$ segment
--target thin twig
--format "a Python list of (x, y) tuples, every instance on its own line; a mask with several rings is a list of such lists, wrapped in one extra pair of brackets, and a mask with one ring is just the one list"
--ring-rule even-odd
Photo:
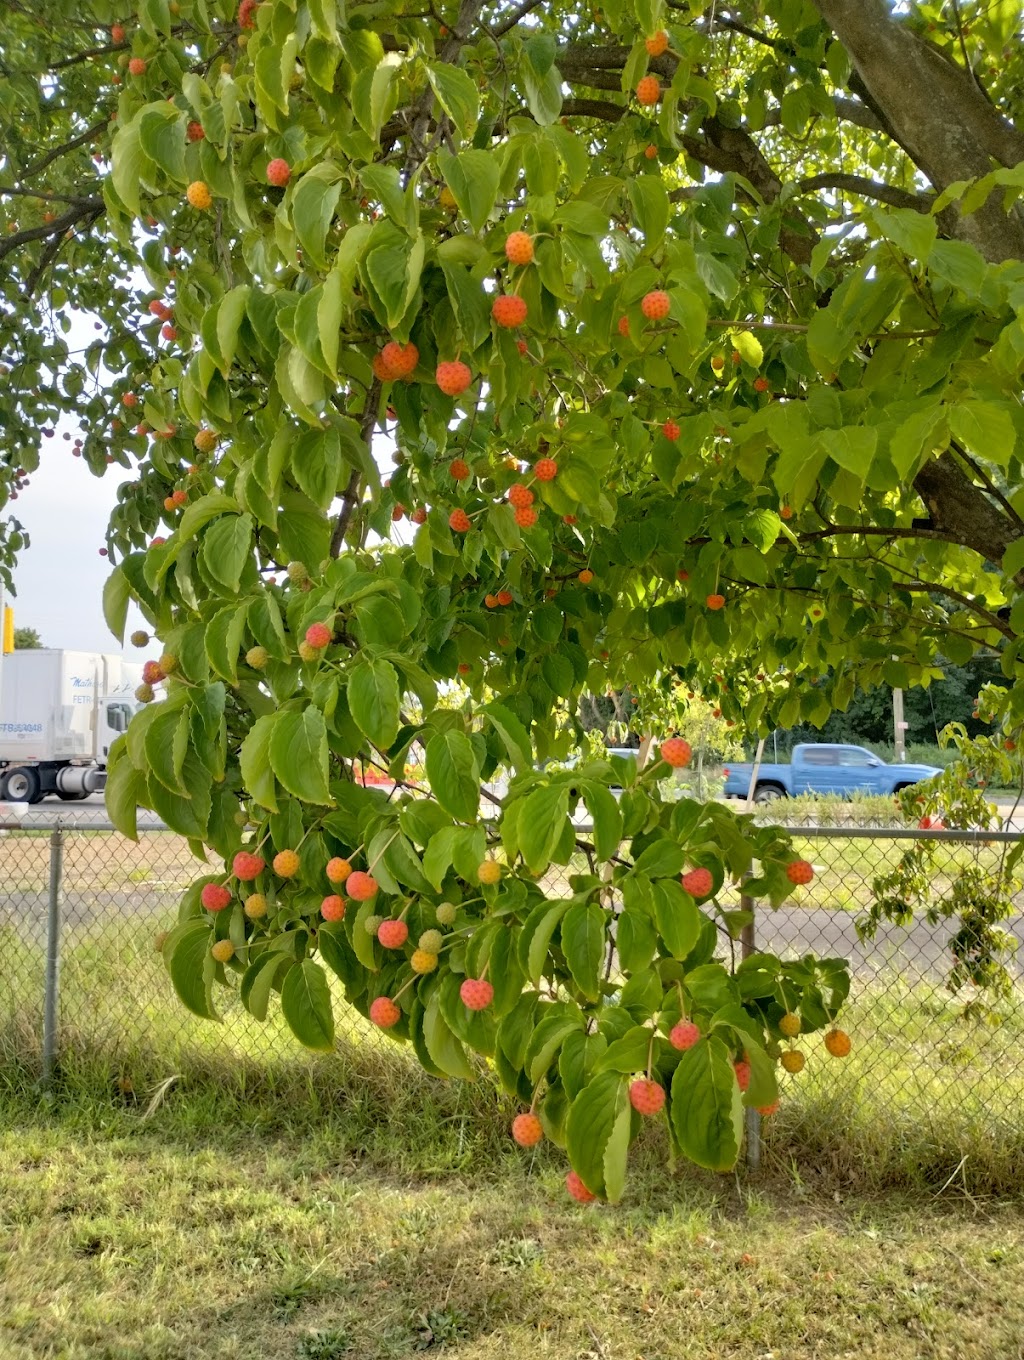
[[(358, 501), (362, 472), (358, 467), (354, 468), (342, 497), (343, 503), (333, 530), (330, 546), (330, 556), (335, 559), (340, 555), (346, 532), (356, 505)], [(380, 379), (375, 378), (368, 390), (360, 430), (360, 435), (363, 441), (371, 451), (372, 431), (377, 418), (378, 408), (382, 385)]]

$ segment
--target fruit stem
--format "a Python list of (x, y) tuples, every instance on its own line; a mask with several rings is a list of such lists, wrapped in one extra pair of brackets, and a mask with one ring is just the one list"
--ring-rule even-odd
[(397, 1002), (404, 993), (416, 982), (420, 975), (413, 973), (391, 999), (393, 1002)]
[(383, 856), (387, 849), (398, 837), (401, 833), (400, 830), (395, 832), (392, 836), (381, 849), (372, 862), (368, 867), (368, 871), (371, 875), (374, 869)]

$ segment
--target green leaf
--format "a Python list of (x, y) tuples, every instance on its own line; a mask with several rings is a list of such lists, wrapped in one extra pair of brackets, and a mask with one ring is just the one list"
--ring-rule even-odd
[(654, 883), (652, 889), (658, 931), (667, 950), (676, 959), (683, 960), (690, 954), (700, 937), (702, 922), (705, 919), (689, 894), (685, 892), (679, 883), (668, 878)]
[(393, 743), (397, 735), (399, 723), (400, 695), (397, 672), (390, 662), (379, 659), (363, 659), (355, 664), (348, 673), (347, 696), (351, 716), (364, 735), (379, 748), (386, 749)]
[(111, 750), (104, 793), (106, 809), (114, 826), (123, 835), (132, 840), (138, 840), (137, 823), (137, 809), (146, 791), (145, 776), (129, 760), (124, 738), (118, 738)]
[(425, 750), (425, 767), (431, 790), (444, 810), (461, 821), (475, 821), (478, 816), (480, 775), (472, 743), (464, 733), (453, 731), (434, 734), (428, 741)]
[(617, 852), (622, 838), (622, 815), (618, 801), (608, 788), (594, 781), (586, 781), (580, 785), (584, 801), (592, 819), (594, 848), (599, 860), (607, 861)]
[(533, 986), (538, 987), (543, 974), (550, 965), (549, 954), (554, 933), (568, 909), (574, 904), (569, 900), (541, 903), (531, 912), (520, 937), (520, 958), (527, 976)]
[(531, 742), (525, 727), (511, 710), (504, 706), (496, 703), (492, 703), (482, 710), (482, 715), (490, 722), (502, 740), (508, 754), (510, 763), (518, 771), (526, 770), (532, 767), (533, 757)]
[(595, 1073), (609, 1043), (603, 1034), (597, 1033), (588, 1035), (580, 1031), (576, 1031), (566, 1037), (563, 1042), (558, 1064), (559, 1077), (569, 1102), (575, 1098)]
[(759, 1043), (748, 1040), (745, 1046), (744, 1052), (751, 1069), (749, 1085), (743, 1096), (744, 1103), (752, 1107), (770, 1106), (778, 1097), (778, 1089), (775, 1064)]
[(335, 1032), (329, 985), (325, 971), (319, 964), (307, 959), (287, 973), (281, 990), (281, 1009), (285, 1019), (293, 1033), (305, 1047), (318, 1051), (329, 1051), (333, 1050)]
[(368, 195), (380, 202), (390, 220), (404, 232), (416, 226), (416, 200), (404, 191), (398, 167), (385, 165), (372, 165), (363, 168), (359, 174)]
[(495, 205), (500, 177), (498, 160), (494, 154), (481, 150), (465, 150), (456, 155), (442, 149), (437, 154), (438, 166), (460, 209), (475, 231), (481, 231)]
[(873, 221), (883, 236), (894, 243), (909, 256), (926, 263), (937, 235), (938, 225), (934, 217), (911, 209), (898, 209), (888, 212), (874, 214)]
[(189, 793), (182, 780), (183, 768), (189, 740), (189, 719), (186, 710), (158, 711), (156, 717), (147, 727), (144, 740), (144, 746), (147, 763), (152, 775), (173, 792)]
[(302, 176), (295, 190), (291, 205), (292, 220), (299, 243), (314, 265), (322, 269), (326, 269), (325, 241), (341, 194), (340, 169), (331, 162), (324, 162)]
[(388, 327), (397, 328), (416, 293), (423, 265), (424, 245), (422, 233), (418, 233), (412, 243), (405, 239), (371, 250), (365, 257), (364, 268), (367, 277), (384, 305)]
[[(618, 1073), (604, 1072), (594, 1078), (579, 1094), (571, 1105), (566, 1125), (566, 1146), (570, 1162), (588, 1189), (595, 1195), (603, 1196), (610, 1191), (606, 1184), (605, 1155), (614, 1136), (621, 1142), (621, 1132), (616, 1129), (624, 1110), (628, 1118), (629, 1107), (626, 1083)], [(611, 1189), (621, 1194), (621, 1185), (617, 1176)]]
[(977, 298), (984, 284), (988, 267), (984, 259), (974, 247), (963, 242), (951, 240), (936, 240), (929, 252), (928, 272), (942, 279), (959, 289), (969, 298)]
[(949, 408), (949, 422), (951, 433), (964, 444), (970, 452), (1005, 467), (1014, 452), (1016, 433), (1010, 407), (992, 402), (966, 399)]
[(113, 636), (123, 644), (128, 608), (130, 600), (130, 585), (121, 567), (117, 566), (106, 580), (103, 590), (103, 611), (107, 626)]
[(681, 1149), (696, 1164), (710, 1170), (727, 1171), (735, 1165), (741, 1145), (743, 1124), (742, 1104), (729, 1049), (721, 1039), (713, 1036), (701, 1040), (683, 1055), (673, 1075), (671, 1091), (671, 1116), (674, 1133)]
[(607, 957), (605, 929), (607, 919), (605, 911), (595, 904), (573, 906), (566, 912), (561, 925), (561, 946), (574, 981), (588, 1000), (595, 1001), (599, 999), (601, 974)]
[(663, 839), (652, 842), (634, 861), (634, 872), (643, 874), (650, 878), (678, 876), (682, 871), (685, 857), (682, 848), (674, 841)]
[(455, 844), (460, 828), (449, 826), (440, 829), (431, 837), (423, 858), (423, 870), (428, 880), (436, 890), (440, 891), (444, 879), (453, 862)]
[(608, 1071), (628, 1075), (640, 1072), (646, 1072), (651, 1053), (654, 1034), (651, 1028), (644, 1026), (635, 1026), (620, 1038), (611, 1043), (597, 1065), (598, 1071)]
[(471, 139), (479, 119), (479, 98), (475, 83), (465, 71), (447, 63), (436, 62), (427, 64), (427, 76), (441, 106), (451, 119), (462, 138), (467, 141)]
[(568, 819), (569, 790), (565, 784), (537, 788), (525, 798), (519, 818), (519, 849), (532, 872), (540, 873), (547, 869), (553, 854), (561, 839)]
[(441, 1014), (440, 1005), (440, 991), (436, 988), (430, 995), (424, 1013), (423, 1034), (429, 1056), (441, 1071), (451, 1076), (471, 1080), (476, 1077), (476, 1070), (470, 1062), (462, 1044), (454, 1034)]
[(661, 175), (641, 175), (629, 182), (629, 194), (636, 222), (645, 237), (647, 249), (651, 250), (659, 246), (664, 236), (670, 216), (670, 206), (667, 189)]
[(239, 514), (240, 508), (236, 500), (232, 497), (220, 492), (212, 492), (187, 505), (175, 535), (176, 542), (182, 543), (195, 536), (199, 530), (211, 521), (227, 513)]
[(817, 439), (827, 450), (830, 457), (841, 467), (853, 473), (862, 481), (867, 479), (877, 447), (878, 437), (877, 430), (869, 427), (848, 427), (840, 429), (830, 429), (820, 434)]
[(214, 1008), (212, 998), (214, 971), (210, 949), (213, 939), (213, 934), (206, 920), (198, 920), (177, 928), (168, 964), (171, 981), (179, 998), (188, 1010), (202, 1018), (216, 1020), (220, 1018)]
[(538, 124), (545, 126), (552, 124), (559, 118), (562, 106), (562, 79), (556, 67), (551, 66), (543, 76), (538, 75), (532, 65), (523, 65), (521, 72), (526, 89), (527, 101), (531, 113)]
[(616, 918), (616, 947), (621, 968), (628, 974), (644, 971), (650, 964), (657, 948), (657, 931), (648, 916), (641, 912), (627, 909)]
[(747, 331), (733, 332), (731, 338), (733, 345), (747, 364), (754, 368), (760, 369), (764, 359), (763, 349), (760, 342), (752, 332)]
[(239, 999), (252, 1016), (261, 1022), (266, 1019), (271, 995), (282, 971), (295, 965), (295, 960), (278, 952), (267, 952), (257, 956), (247, 967), (239, 987)]
[(234, 592), (238, 591), (243, 570), (249, 558), (252, 546), (253, 520), (248, 513), (221, 518), (207, 529), (203, 538), (203, 564), (212, 578)]
[(583, 1014), (577, 1009), (560, 1009), (554, 1014), (546, 1014), (535, 1027), (529, 1039), (523, 1064), (532, 1084), (536, 1085), (550, 1068), (566, 1038), (574, 1032), (584, 1030)]
[(161, 103), (148, 106), (140, 113), (138, 122), (140, 146), (144, 153), (171, 179), (179, 182), (184, 179), (184, 158), (186, 142), (186, 120), (175, 104)]
[(285, 789), (303, 802), (324, 805), (331, 802), (328, 780), (328, 743), (326, 723), (320, 710), (311, 704), (299, 711), (282, 711), (276, 714), (270, 731), (269, 758), (274, 775)]
[(277, 813), (276, 785), (269, 754), (271, 737), (279, 715), (275, 713), (257, 719), (241, 744), (239, 759), (240, 771), (244, 786), (249, 795), (255, 802), (273, 812)]
[(140, 188), (143, 182), (147, 159), (142, 149), (138, 122), (132, 121), (119, 129), (114, 135), (111, 147), (111, 182), (117, 197), (133, 217), (140, 216)]
[(248, 606), (244, 603), (230, 606), (218, 612), (208, 624), (205, 633), (206, 653), (212, 668), (219, 676), (233, 684), (237, 681), (238, 663), (247, 618)]
[(620, 1201), (624, 1191), (628, 1161), (628, 1153), (632, 1135), (632, 1112), (628, 1101), (619, 1109), (604, 1151), (603, 1168), (606, 1200), (613, 1205)]

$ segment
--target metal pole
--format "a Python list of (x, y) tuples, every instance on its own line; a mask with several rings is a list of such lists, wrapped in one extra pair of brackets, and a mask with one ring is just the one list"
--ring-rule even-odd
[(903, 703), (903, 689), (893, 689), (894, 752), (896, 761), (901, 763), (906, 761), (904, 716)]
[[(759, 1171), (761, 1164), (761, 1116), (755, 1108), (749, 1106), (744, 1109), (746, 1140), (746, 1160), (748, 1169), (754, 1172)], [(753, 919), (743, 926), (740, 939), (741, 947), (741, 958), (746, 959), (756, 952), (755, 923)], [(740, 898), (740, 909), (754, 914), (755, 909), (755, 899), (744, 893)]]
[(57, 1039), (62, 891), (63, 847), (63, 829), (58, 823), (50, 836), (49, 883), (43, 1036), (42, 1086), (47, 1091), (52, 1081), (57, 1049)]

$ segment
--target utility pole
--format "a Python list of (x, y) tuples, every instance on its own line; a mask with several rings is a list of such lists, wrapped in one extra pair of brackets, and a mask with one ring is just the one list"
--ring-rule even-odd
[(893, 688), (893, 712), (895, 757), (897, 762), (905, 762), (906, 758), (905, 743), (905, 735), (908, 725), (904, 720), (903, 697), (903, 689)]

